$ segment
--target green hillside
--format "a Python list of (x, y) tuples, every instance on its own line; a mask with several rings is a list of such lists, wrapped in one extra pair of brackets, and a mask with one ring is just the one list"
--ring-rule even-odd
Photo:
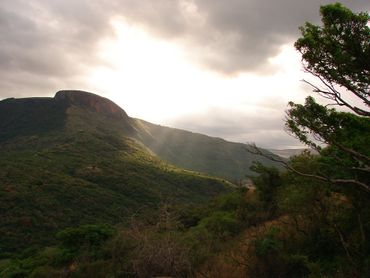
[(261, 156), (252, 154), (248, 150), (249, 146), (245, 144), (229, 142), (222, 139), (208, 136), (183, 130), (156, 125), (139, 119), (135, 119), (135, 123), (139, 134), (138, 139), (160, 158), (179, 167), (195, 171), (201, 172), (235, 181), (243, 178), (247, 175), (252, 175), (253, 173), (250, 169), (253, 161), (258, 161), (265, 165), (270, 166), (281, 167), (281, 165)]
[(55, 232), (70, 226), (98, 223), (124, 223), (133, 214), (151, 210), (165, 203), (191, 203), (202, 202), (217, 194), (230, 190), (226, 182), (179, 169), (162, 162), (134, 140), (128, 137), (134, 130), (129, 119), (122, 109), (99, 97), (81, 92), (72, 92), (72, 95), (64, 94), (54, 98), (8, 99), (0, 102), (0, 232), (0, 253), (16, 251), (37, 244), (43, 245), (53, 243)]

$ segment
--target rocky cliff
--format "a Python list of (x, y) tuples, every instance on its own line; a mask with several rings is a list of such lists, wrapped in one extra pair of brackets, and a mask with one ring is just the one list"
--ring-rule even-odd
[(113, 117), (118, 118), (123, 118), (127, 119), (129, 118), (125, 111), (109, 99), (99, 96), (95, 94), (83, 91), (75, 90), (61, 90), (56, 93), (54, 99), (58, 101), (66, 101), (70, 104), (77, 105), (75, 106), (83, 107), (102, 114)]

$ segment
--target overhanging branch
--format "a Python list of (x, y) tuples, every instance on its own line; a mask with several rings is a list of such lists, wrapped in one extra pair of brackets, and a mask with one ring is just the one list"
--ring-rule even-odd
[(276, 157), (263, 152), (256, 146), (253, 144), (254, 145), (250, 145), (250, 149), (246, 148), (247, 151), (253, 154), (262, 156), (272, 161), (277, 162), (285, 166), (286, 169), (298, 175), (305, 177), (311, 178), (325, 182), (327, 182), (333, 184), (354, 184), (369, 193), (370, 193), (370, 186), (364, 183), (354, 179), (334, 179), (320, 175), (305, 173), (302, 172), (298, 170), (291, 166), (288, 162)]
[(309, 85), (313, 88), (313, 91), (319, 94), (323, 97), (331, 100), (335, 102), (334, 106), (335, 105), (341, 106), (345, 106), (357, 114), (363, 116), (370, 117), (370, 112), (355, 106), (353, 106), (346, 101), (341, 97), (341, 95), (334, 87), (323, 80), (318, 76), (317, 76), (320, 80), (330, 91), (324, 90), (306, 80), (301, 80), (305, 83)]

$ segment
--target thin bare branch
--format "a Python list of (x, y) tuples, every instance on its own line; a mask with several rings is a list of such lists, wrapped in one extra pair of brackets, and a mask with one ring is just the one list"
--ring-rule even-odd
[[(307, 66), (303, 65), (306, 71), (307, 72), (318, 78), (322, 83), (323, 84), (333, 92), (336, 94), (339, 100), (345, 102), (341, 96), (341, 94), (339, 92), (331, 82), (326, 80), (319, 74), (309, 69), (308, 68)], [(337, 84), (341, 87), (345, 87), (344, 88), (349, 91), (364, 102), (365, 105), (370, 106), (370, 102), (368, 98), (364, 96), (364, 95), (369, 95), (369, 93), (367, 92), (362, 91), (363, 95), (364, 94), (363, 96), (360, 92), (359, 94), (356, 89), (349, 85), (348, 86), (344, 86), (340, 84)], [(368, 113), (370, 113), (366, 111), (361, 109), (360, 110), (364, 111)], [(354, 107), (358, 109), (360, 108)]]
[(309, 85), (313, 88), (313, 91), (319, 94), (323, 97), (330, 100), (335, 101), (336, 105), (342, 106), (346, 106), (347, 107), (357, 114), (362, 116), (366, 116), (368, 117), (370, 116), (370, 112), (357, 107), (351, 105), (343, 99), (338, 91), (333, 87), (325, 82), (321, 77), (317, 76), (313, 73), (311, 73), (320, 79), (321, 81), (330, 91), (324, 90), (306, 80), (303, 80), (303, 82)]

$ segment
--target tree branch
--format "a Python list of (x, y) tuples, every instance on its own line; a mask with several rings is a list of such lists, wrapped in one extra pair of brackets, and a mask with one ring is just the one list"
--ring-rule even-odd
[[(347, 91), (349, 91), (357, 97), (363, 101), (363, 102), (366, 106), (370, 106), (370, 102), (368, 98), (369, 92), (360, 89), (361, 88), (355, 88), (349, 84), (343, 84), (337, 83), (340, 87), (344, 87)], [(311, 74), (319, 79), (322, 83), (323, 84), (333, 92), (336, 94), (339, 100), (345, 102), (338, 91), (339, 90), (336, 90), (334, 85), (328, 80), (327, 80), (319, 73), (315, 72), (315, 71), (310, 69), (307, 65), (303, 64), (303, 66), (306, 72)], [(359, 89), (363, 93), (362, 94), (356, 91)], [(354, 107), (360, 110), (365, 111), (356, 107)], [(368, 111), (365, 112), (369, 113)]]
[(366, 164), (367, 168), (368, 167), (370, 163), (370, 159), (369, 157), (354, 150), (346, 147), (341, 144), (340, 144), (333, 140), (332, 143), (332, 144), (336, 146), (343, 151), (348, 153), (350, 154), (361, 161)]
[(333, 86), (328, 84), (319, 76), (318, 76), (311, 72), (308, 72), (314, 75), (318, 78), (319, 78), (322, 83), (329, 89), (330, 89), (330, 92), (319, 88), (319, 87), (306, 80), (301, 80), (305, 83), (311, 86), (312, 87), (314, 92), (318, 93), (323, 97), (330, 100), (335, 101), (334, 105), (345, 106), (357, 114), (363, 116), (370, 117), (370, 112), (357, 107), (351, 105), (342, 98), (340, 94)]
[(301, 176), (311, 178), (325, 182), (327, 182), (333, 184), (354, 184), (356, 185), (367, 192), (370, 193), (370, 186), (364, 183), (354, 179), (331, 179), (331, 178), (320, 175), (305, 173), (299, 171), (291, 166), (288, 162), (262, 152), (257, 146), (253, 145), (248, 145), (252, 148), (250, 149), (246, 148), (247, 151), (253, 154), (262, 156), (272, 161), (274, 161), (282, 164), (286, 167), (285, 168), (294, 173)]

